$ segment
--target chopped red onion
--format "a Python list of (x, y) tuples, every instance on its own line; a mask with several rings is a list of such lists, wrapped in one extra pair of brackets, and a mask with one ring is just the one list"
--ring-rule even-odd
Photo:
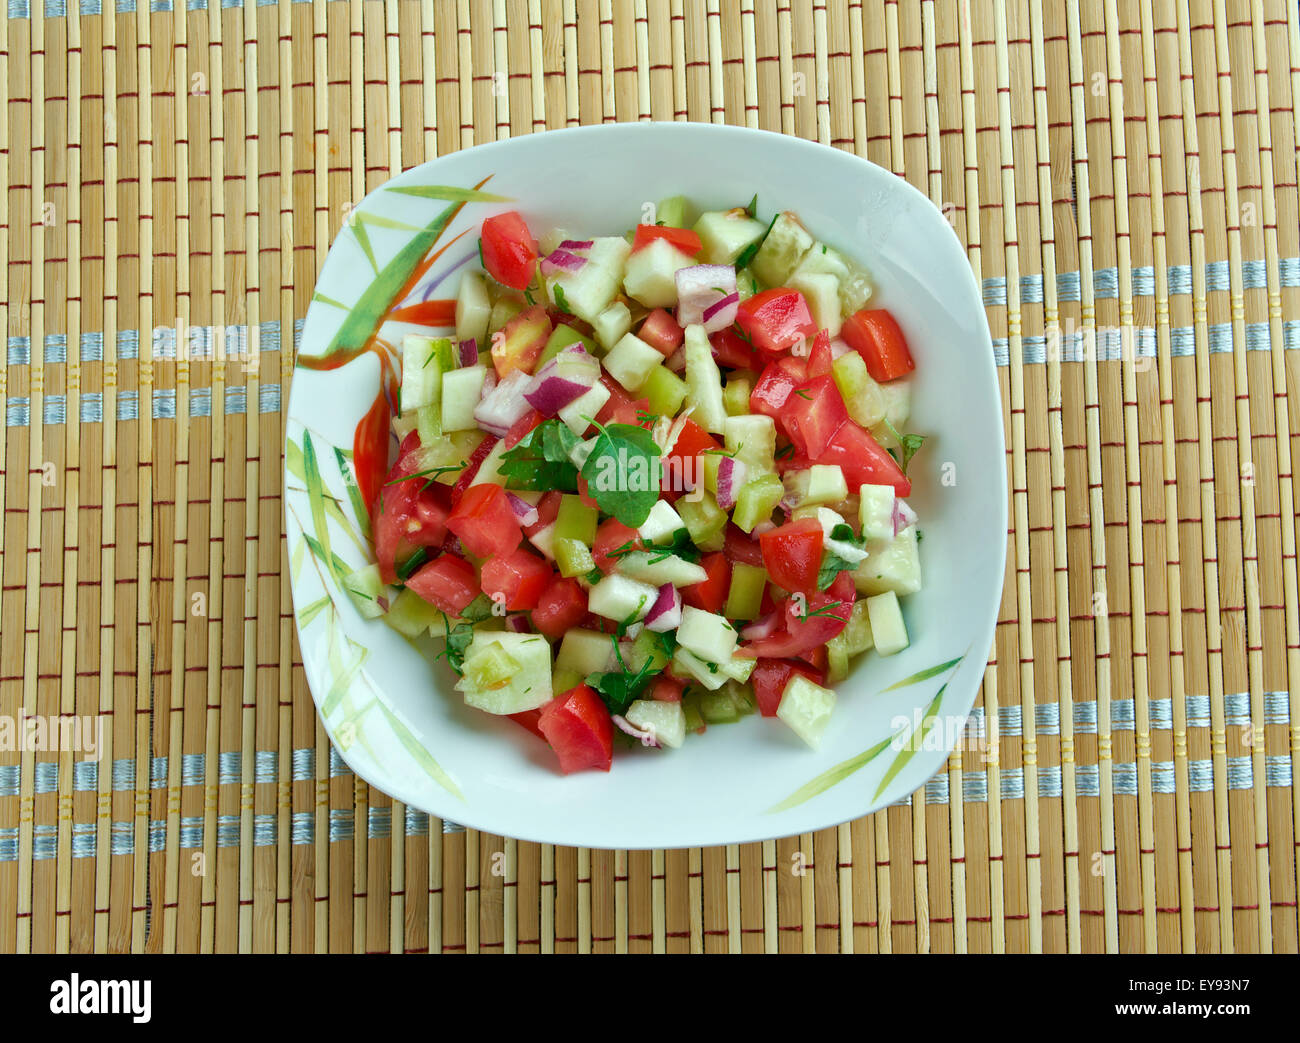
[(527, 615), (522, 613), (507, 615), (505, 622), (505, 627), (507, 631), (515, 633), (531, 633), (531, 628), (529, 624)]
[(695, 324), (702, 324), (707, 333), (716, 332), (732, 324), (737, 314), (739, 299), (736, 289), (736, 275), (734, 267), (729, 265), (695, 265), (680, 269), (674, 274), (678, 298), (677, 322), (683, 328)]
[(513, 424), (528, 412), (530, 405), (524, 393), (531, 381), (531, 376), (520, 370), (514, 370), (498, 383), (490, 371), (485, 381), (483, 394), (474, 411), (474, 419), (482, 429), (499, 437), (504, 436)]
[(541, 271), (543, 275), (548, 276), (563, 272), (570, 273), (578, 271), (587, 263), (587, 259), (577, 255), (565, 249), (557, 249), (542, 260), (541, 265)]
[(741, 637), (746, 640), (760, 640), (768, 637), (775, 633), (783, 618), (783, 612), (773, 611), (742, 629)]
[(586, 250), (591, 248), (594, 244), (594, 240), (563, 240), (558, 244), (558, 248), (564, 250)]
[(677, 589), (670, 583), (666, 583), (659, 587), (658, 597), (643, 621), (646, 629), (658, 633), (668, 632), (680, 625), (682, 617), (682, 598)]
[(639, 740), (643, 745), (657, 747), (659, 746), (655, 732), (651, 728), (644, 731), (637, 728), (629, 722), (621, 715), (612, 715), (611, 720), (621, 731)]
[(665, 364), (669, 370), (675, 373), (682, 373), (685, 369), (686, 365), (684, 349), (679, 347), (667, 359)]
[(527, 502), (512, 492), (507, 491), (507, 498), (518, 522), (525, 527), (535, 524), (538, 520), (538, 510), (536, 506)]
[(591, 389), (598, 379), (600, 370), (599, 363), (588, 356), (580, 344), (577, 353), (567, 349), (546, 363), (531, 379), (524, 396), (530, 406), (547, 417), (556, 416), (561, 410)]
[(740, 487), (745, 482), (746, 468), (744, 463), (728, 456), (723, 456), (719, 463), (716, 498), (719, 507), (725, 510), (731, 510), (735, 505)]
[(896, 496), (893, 501), (892, 516), (893, 532), (895, 537), (909, 528), (919, 520), (916, 514), (905, 501)]
[(833, 360), (840, 358), (845, 354), (853, 350), (842, 339), (836, 338), (830, 342), (831, 355)]
[(734, 306), (736, 311), (732, 311), (729, 318), (725, 319), (727, 326), (734, 322), (736, 313), (738, 311), (739, 295), (733, 292), (706, 308), (703, 314), (703, 321), (707, 330), (711, 320), (722, 310)]
[(461, 367), (469, 367), (478, 364), (478, 351), (476, 339), (470, 338), (469, 339), (461, 340), (458, 345), (458, 362)]

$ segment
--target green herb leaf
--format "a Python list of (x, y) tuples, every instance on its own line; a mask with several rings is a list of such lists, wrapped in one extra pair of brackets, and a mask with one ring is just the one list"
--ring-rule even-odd
[(469, 623), (459, 623), (453, 628), (444, 616), (445, 647), (435, 658), (445, 656), (451, 669), (459, 675), (463, 675), (464, 659), (465, 653), (473, 638), (474, 634), (473, 626)]
[(564, 292), (563, 287), (557, 283), (554, 286), (554, 298), (556, 307), (567, 314), (573, 314), (567, 302)]
[(756, 192), (745, 209), (749, 217), (754, 218), (756, 215), (758, 196)]
[(396, 568), (396, 573), (399, 579), (404, 581), (425, 563), (428, 558), (428, 548), (420, 547), (410, 557)]
[(587, 482), (588, 492), (603, 513), (612, 515), (625, 525), (635, 528), (644, 523), (660, 494), (661, 450), (649, 431), (638, 426), (614, 423), (607, 426), (597, 424), (599, 434), (592, 451), (580, 472)]
[(767, 229), (761, 237), (745, 249), (736, 259), (735, 266), (738, 271), (746, 266), (751, 262), (765, 240), (775, 222), (778, 214), (774, 214)]
[[(656, 672), (653, 658), (648, 657), (637, 672), (625, 670), (589, 674), (585, 682), (600, 694), (611, 714), (625, 714), (632, 703), (638, 698)], [(622, 663), (621, 653), (618, 660)]]
[[(827, 550), (824, 554), (818, 577), (818, 589), (823, 591), (828, 589), (834, 582), (839, 573), (843, 571), (854, 571), (857, 567), (857, 563), (848, 561), (831, 550)], [(830, 534), (830, 538), (861, 549), (865, 546), (865, 540), (857, 536), (849, 525), (842, 523), (834, 526)]]
[(506, 488), (539, 491), (558, 490), (576, 492), (577, 470), (570, 458), (570, 451), (581, 440), (568, 426), (558, 419), (545, 421), (530, 432), (514, 447), (502, 454), (499, 464), (499, 471), (506, 479)]
[(910, 461), (923, 444), (925, 440), (925, 436), (913, 433), (901, 434), (890, 421), (886, 418), (882, 422), (888, 431), (900, 443), (900, 451), (888, 450), (898, 462), (905, 475)]

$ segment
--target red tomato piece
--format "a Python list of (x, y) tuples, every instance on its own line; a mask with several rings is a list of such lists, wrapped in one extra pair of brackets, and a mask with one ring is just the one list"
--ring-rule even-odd
[(807, 360), (790, 357), (786, 357), (771, 363), (764, 369), (750, 396), (750, 410), (777, 419), (794, 389), (808, 379)]
[(553, 490), (543, 494), (537, 505), (538, 519), (535, 523), (525, 528), (525, 534), (531, 536), (556, 520), (563, 493)]
[(448, 517), (447, 525), (456, 535), (469, 553), (482, 557), (517, 547), (522, 537), (520, 526), (503, 488), (492, 483), (484, 483), (467, 489)]
[(685, 604), (713, 613), (720, 612), (726, 600), (730, 584), (731, 566), (724, 552), (715, 552), (704, 556), (700, 563), (707, 573), (707, 577), (704, 581), (682, 588), (681, 593)]
[(522, 217), (514, 210), (485, 219), (481, 231), (481, 247), (483, 263), (487, 273), (500, 284), (519, 290), (525, 290), (532, 281), (538, 256), (538, 247)]
[(498, 595), (503, 596), (506, 609), (513, 611), (534, 609), (552, 573), (550, 565), (539, 557), (523, 549), (518, 548), (494, 555), (485, 561), (481, 570), (481, 585), (484, 593), (493, 598)]
[(634, 253), (653, 242), (660, 239), (666, 240), (679, 250), (693, 257), (702, 250), (702, 244), (698, 235), (691, 230), (659, 225), (638, 224), (630, 252)]
[(831, 375), (833, 359), (831, 351), (829, 334), (827, 330), (823, 329), (817, 332), (808, 359), (808, 375), (810, 379)]
[(760, 567), (764, 565), (761, 544), (734, 524), (729, 522), (725, 535), (724, 553), (731, 562)]
[(630, 528), (613, 518), (609, 518), (599, 525), (592, 549), (593, 559), (600, 570), (607, 574), (613, 571), (617, 563), (617, 558), (611, 557), (609, 553), (627, 545), (639, 549), (642, 545), (637, 530)]
[(451, 554), (444, 553), (434, 560), (424, 565), (406, 580), (406, 586), (423, 599), (448, 614), (458, 615), (479, 595), (479, 584), (474, 568), (468, 561)]
[(539, 724), (542, 709), (538, 708), (508, 715), (509, 719), (520, 725), (532, 734), (545, 741), (545, 736), (540, 729)]
[(863, 428), (850, 420), (841, 425), (824, 452), (814, 460), (797, 453), (789, 459), (777, 462), (780, 470), (805, 468), (814, 463), (840, 466), (850, 489), (856, 489), (865, 484), (892, 485), (900, 498), (910, 495), (911, 483), (893, 456), (886, 450)]
[(552, 330), (552, 322), (545, 308), (540, 305), (534, 305), (517, 314), (492, 336), (490, 353), (496, 376), (503, 379), (516, 369), (530, 374), (543, 351)]
[(719, 365), (733, 369), (749, 369), (758, 370), (762, 368), (762, 362), (754, 347), (738, 334), (734, 328), (728, 327), (709, 335), (713, 358)]
[(650, 690), (650, 698), (657, 701), (672, 702), (680, 702), (685, 686), (684, 682), (661, 673), (654, 682)]
[[(386, 583), (396, 582), (396, 566), (408, 559), (419, 547), (441, 547), (447, 536), (446, 522), (451, 508), (449, 487), (427, 481), (427, 477), (413, 476), (415, 454), (409, 451), (399, 457), (381, 488), (371, 516), (371, 521), (381, 579)], [(413, 432), (403, 444), (408, 450), (413, 438), (418, 448), (418, 439)]]
[(545, 416), (535, 409), (530, 409), (508, 430), (505, 436), (505, 447), (509, 449), (514, 447), (528, 434), (543, 422)]
[(781, 659), (758, 658), (750, 679), (761, 715), (769, 717), (775, 716), (786, 685), (794, 674), (799, 673), (820, 686), (824, 683), (824, 674), (805, 663)]
[(740, 304), (735, 323), (748, 335), (754, 347), (770, 356), (779, 355), (789, 350), (801, 340), (816, 333), (817, 328), (804, 297), (797, 291), (786, 288), (773, 288), (755, 295)]
[(762, 534), (759, 539), (765, 566), (773, 583), (785, 590), (810, 595), (816, 592), (818, 573), (820, 569), (823, 547), (824, 535), (820, 522), (811, 518), (804, 518), (778, 527)]
[(558, 756), (561, 771), (566, 774), (589, 768), (608, 771), (612, 761), (612, 723), (607, 709), (597, 694), (588, 686), (580, 685), (558, 696), (541, 708), (538, 723), (539, 728)]
[(498, 439), (489, 435), (482, 440), (471, 454), (465, 468), (458, 477), (451, 490), (451, 503), (456, 506), (476, 476), (483, 462), (493, 449)]
[(741, 647), (760, 658), (784, 658), (794, 656), (823, 645), (843, 630), (847, 624), (856, 596), (853, 580), (848, 573), (841, 572), (828, 590), (800, 599), (792, 595), (782, 600), (774, 610), (779, 613), (780, 625), (770, 636), (751, 641)]
[(701, 478), (702, 468), (699, 458), (706, 451), (720, 449), (718, 442), (693, 419), (687, 418), (678, 437), (669, 451), (662, 459), (661, 488), (677, 490), (693, 489)]
[(648, 413), (649, 403), (647, 398), (634, 399), (614, 380), (602, 372), (600, 380), (610, 392), (610, 396), (595, 417), (601, 424), (618, 423), (634, 426), (649, 426), (640, 418)]
[(667, 358), (673, 354), (684, 342), (684, 332), (673, 315), (663, 308), (657, 308), (648, 314), (636, 335)]
[(542, 592), (532, 613), (532, 623), (537, 630), (551, 640), (560, 640), (567, 631), (580, 625), (587, 613), (587, 595), (575, 579), (555, 577)]
[(822, 376), (810, 380), (795, 388), (787, 399), (778, 419), (794, 444), (797, 451), (815, 460), (823, 456), (842, 425), (848, 421), (848, 413), (839, 390), (831, 376)]
[(910, 373), (915, 366), (902, 331), (892, 314), (884, 309), (863, 309), (848, 318), (841, 331), (842, 340), (861, 354), (871, 377), (879, 382), (887, 382)]

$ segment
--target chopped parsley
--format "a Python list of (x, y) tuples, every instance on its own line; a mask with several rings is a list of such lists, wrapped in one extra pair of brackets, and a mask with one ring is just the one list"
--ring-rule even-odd
[(746, 266), (751, 262), (770, 232), (779, 214), (774, 214), (764, 234), (743, 250), (736, 260), (735, 266), (738, 271)]
[(555, 304), (559, 309), (567, 314), (573, 314), (567, 302), (564, 291), (562, 286), (557, 283), (553, 287)]
[(556, 490), (574, 492), (577, 488), (577, 469), (570, 457), (571, 450), (582, 440), (558, 418), (545, 421), (526, 435), (516, 446), (501, 455), (498, 471), (506, 478), (506, 488), (525, 490), (542, 491)]
[(901, 434), (887, 418), (881, 421), (888, 431), (899, 443), (900, 447), (898, 452), (891, 448), (889, 452), (895, 458), (905, 475), (912, 458), (921, 447), (925, 440), (925, 436), (913, 433)]
[[(828, 549), (824, 554), (818, 577), (818, 589), (823, 591), (829, 589), (841, 571), (852, 571), (857, 568), (857, 564), (846, 560)], [(830, 535), (831, 539), (849, 544), (859, 549), (865, 548), (865, 540), (855, 535), (851, 527), (846, 524), (839, 524), (833, 527)]]

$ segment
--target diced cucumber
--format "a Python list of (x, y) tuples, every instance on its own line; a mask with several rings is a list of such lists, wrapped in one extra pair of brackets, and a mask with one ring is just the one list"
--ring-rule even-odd
[(602, 673), (615, 668), (617, 663), (611, 635), (590, 629), (576, 628), (565, 633), (555, 660), (556, 670), (571, 670), (583, 678), (592, 673)]
[(867, 597), (866, 602), (871, 631), (876, 651), (883, 656), (893, 655), (907, 647), (910, 643), (897, 595), (893, 590)]
[(760, 292), (761, 287), (756, 277), (750, 268), (743, 268), (737, 272), (737, 294), (741, 303)]
[(372, 563), (350, 573), (346, 578), (344, 585), (359, 613), (365, 618), (376, 618), (383, 615), (395, 594), (394, 590), (381, 581), (378, 565)]
[(598, 382), (587, 391), (559, 411), (558, 416), (575, 434), (582, 436), (590, 426), (590, 422), (610, 398), (612, 392), (602, 383)]
[(507, 477), (501, 473), (500, 466), (504, 455), (507, 450), (505, 440), (501, 439), (497, 441), (482, 462), (479, 469), (470, 484), (475, 485), (490, 483), (505, 486)]
[(804, 274), (817, 274), (826, 273), (835, 276), (838, 288), (837, 293), (842, 314), (846, 316), (864, 308), (874, 289), (866, 272), (833, 248), (821, 243), (814, 243), (802, 259), (792, 275), (792, 279)]
[(599, 513), (596, 507), (583, 503), (579, 495), (566, 493), (562, 495), (555, 522), (555, 539), (574, 539), (589, 547), (594, 545), (599, 518)]
[(732, 723), (739, 719), (741, 715), (735, 702), (727, 690), (721, 689), (706, 692), (701, 695), (699, 702), (699, 710), (704, 721), (709, 724), (717, 724)]
[(486, 344), (492, 309), (483, 276), (478, 271), (466, 271), (462, 276), (458, 291), (455, 312), (455, 323), (457, 340), (474, 339), (481, 347)]
[(656, 223), (664, 226), (676, 228), (687, 228), (691, 212), (693, 208), (688, 200), (683, 195), (675, 195), (662, 200), (656, 205), (654, 218)]
[(403, 338), (402, 378), (399, 392), (401, 411), (405, 413), (439, 403), (441, 390), (444, 365), (444, 360), (450, 353), (440, 350), (440, 345), (450, 346), (450, 342), (444, 338), (433, 338), (416, 335), (408, 335)]
[(675, 555), (640, 551), (633, 551), (623, 555), (618, 559), (617, 570), (622, 575), (657, 588), (668, 582), (676, 587), (688, 586), (707, 580), (707, 574), (703, 567)]
[[(483, 440), (483, 432), (476, 429), (449, 432), (439, 439), (429, 443), (422, 443), (413, 462), (413, 472), (429, 471), (441, 467), (463, 468), (474, 451)], [(457, 471), (447, 471), (436, 476), (436, 480), (444, 484), (454, 484), (457, 479)]]
[(441, 421), (444, 432), (478, 429), (474, 417), (474, 409), (479, 403), (487, 371), (484, 365), (452, 370), (443, 375)]
[(880, 386), (885, 406), (885, 419), (897, 430), (902, 431), (910, 415), (911, 395), (911, 386), (908, 380), (895, 380)]
[(631, 313), (625, 304), (620, 301), (615, 301), (600, 312), (592, 324), (594, 334), (603, 348), (609, 349), (628, 333), (631, 327)]
[(514, 318), (523, 311), (526, 304), (522, 296), (515, 297), (510, 291), (497, 298), (490, 313), (486, 338), (478, 342), (481, 353), (487, 348), (493, 334), (501, 330)]
[(588, 594), (588, 609), (593, 613), (618, 622), (636, 621), (644, 617), (657, 599), (657, 589), (622, 575), (613, 574), (604, 577), (591, 588)]
[(725, 447), (732, 452), (737, 460), (745, 464), (751, 476), (773, 472), (776, 441), (775, 424), (773, 418), (762, 414), (727, 416), (724, 426)]
[(729, 591), (723, 614), (729, 619), (750, 620), (756, 619), (760, 611), (763, 593), (767, 582), (767, 571), (762, 567), (738, 562), (733, 564)]
[(666, 239), (659, 237), (627, 258), (623, 286), (627, 294), (648, 308), (666, 307), (671, 308), (677, 304), (677, 293), (675, 275), (679, 269), (696, 265), (696, 260), (678, 249)]
[[(466, 704), (496, 715), (513, 714), (540, 707), (552, 698), (552, 682), (550, 646), (540, 635), (495, 631), (476, 631), (466, 652), (464, 664), (465, 673), (455, 687), (463, 693)], [(489, 686), (481, 686), (472, 678), (479, 656), (488, 655), (499, 661), (492, 663), (491, 677), (500, 676), (503, 664), (494, 648), (498, 648), (517, 664), (517, 668)]]
[(842, 502), (848, 495), (847, 484), (841, 468), (837, 465), (814, 464), (810, 468), (786, 472), (783, 477), (783, 483), (788, 494), (794, 497), (796, 508), (820, 504), (832, 504)]
[(604, 368), (630, 392), (639, 391), (656, 367), (661, 367), (665, 357), (657, 350), (632, 333), (626, 333), (609, 351), (603, 360)]
[(642, 628), (633, 641), (624, 642), (622, 654), (628, 670), (638, 672), (648, 661), (650, 665), (650, 672), (659, 673), (669, 664), (669, 658), (659, 634)]
[(719, 663), (718, 668), (720, 673), (735, 682), (744, 682), (748, 680), (756, 666), (757, 661), (755, 657), (746, 655), (736, 652), (730, 658)]
[(751, 264), (755, 274), (765, 285), (781, 287), (815, 241), (791, 212), (783, 212), (778, 215)]
[(826, 680), (831, 683), (837, 683), (847, 677), (849, 669), (849, 656), (840, 639), (842, 633), (828, 640), (826, 647)]
[(872, 647), (873, 643), (866, 600), (857, 600), (854, 605), (848, 623), (845, 628), (827, 642), (828, 668), (828, 680), (833, 682), (841, 680), (847, 675), (851, 659)]
[(464, 676), (476, 689), (492, 689), (502, 687), (519, 669), (521, 664), (501, 643), (486, 643), (475, 655), (466, 658), (464, 665)]
[(731, 520), (746, 533), (751, 532), (760, 522), (768, 520), (784, 495), (784, 487), (780, 478), (773, 474), (763, 474), (745, 483), (740, 490)]
[(684, 524), (681, 517), (671, 504), (664, 500), (658, 500), (652, 507), (649, 514), (637, 531), (645, 543), (657, 543), (670, 541), (675, 533), (683, 528)]
[(417, 637), (429, 632), (431, 628), (438, 627), (433, 633), (441, 633), (443, 621), (446, 617), (440, 610), (425, 601), (409, 589), (403, 588), (391, 602), (388, 611), (382, 615), (383, 621), (400, 633), (408, 637)]
[(551, 333), (533, 370), (534, 373), (566, 347), (576, 343), (581, 343), (589, 354), (594, 357), (599, 354), (595, 342), (580, 333), (570, 325), (563, 323), (557, 323)]
[(629, 724), (641, 730), (650, 732), (660, 747), (679, 748), (685, 740), (686, 718), (680, 703), (651, 700), (634, 700), (624, 715)]
[(552, 690), (557, 695), (561, 695), (585, 683), (585, 675), (570, 669), (556, 667), (552, 672)]
[(640, 391), (648, 400), (650, 412), (665, 417), (674, 416), (680, 411), (688, 391), (688, 387), (685, 381), (665, 365), (653, 366)]
[(890, 541), (894, 536), (893, 508), (896, 494), (893, 486), (883, 485), (862, 485), (859, 491), (859, 503), (862, 537), (868, 540)]
[(555, 560), (554, 534), (555, 530), (555, 524), (551, 523), (534, 532), (528, 538), (535, 548), (551, 561)]
[(809, 747), (817, 748), (828, 725), (833, 711), (836, 699), (834, 691), (816, 684), (796, 671), (791, 676), (783, 692), (777, 710), (777, 717), (784, 721)]
[(680, 646), (674, 651), (673, 662), (674, 672), (678, 677), (687, 674), (711, 691), (722, 687), (729, 677), (720, 671), (717, 665), (703, 660), (686, 648)]
[(721, 550), (723, 544), (724, 532), (728, 518), (727, 513), (719, 507), (713, 495), (701, 489), (698, 499), (693, 499), (694, 493), (676, 500), (675, 505), (693, 543), (703, 551)]
[(824, 273), (805, 273), (792, 275), (787, 281), (787, 285), (803, 294), (815, 323), (818, 327), (827, 331), (830, 337), (836, 337), (840, 332), (842, 324), (841, 304), (838, 292), (839, 284), (835, 276)]
[(687, 391), (686, 403), (694, 408), (693, 420), (707, 431), (713, 433), (723, 433), (727, 419), (727, 413), (724, 405), (721, 374), (703, 326), (694, 323), (686, 328), (684, 343)]
[(587, 261), (579, 271), (562, 273), (551, 278), (547, 283), (547, 294), (552, 303), (588, 322), (594, 322), (598, 315), (614, 300), (624, 276), (624, 268), (631, 247), (622, 237), (597, 237), (587, 252)]
[(734, 209), (726, 211), (703, 212), (693, 229), (702, 242), (701, 261), (710, 264), (733, 264), (747, 248), (763, 237), (767, 227), (765, 223), (750, 217), (742, 210)]
[(409, 433), (417, 428), (419, 411), (399, 414), (393, 418), (392, 429), (399, 442), (404, 441)]
[(752, 383), (748, 377), (733, 376), (727, 380), (724, 391), (724, 407), (729, 417), (748, 415), (750, 410), (750, 397), (752, 390)]
[(681, 703), (687, 731), (701, 734), (705, 728), (705, 723), (699, 709), (700, 699), (697, 693), (689, 691), (683, 695)]
[(734, 627), (722, 616), (691, 606), (684, 606), (682, 613), (682, 620), (677, 629), (677, 639), (678, 645), (713, 663), (721, 663), (730, 659), (737, 646), (738, 634)]
[(914, 593), (921, 589), (922, 583), (915, 526), (911, 527), (889, 541), (871, 541), (866, 545), (867, 557), (853, 573), (856, 589), (863, 594), (877, 594), (888, 592), (903, 595)]
[(556, 538), (552, 535), (552, 551), (558, 568), (562, 576), (568, 578), (584, 576), (597, 567), (589, 547), (578, 539)]
[(870, 428), (880, 423), (886, 416), (886, 403), (881, 385), (877, 384), (869, 374), (862, 356), (850, 349), (832, 363), (832, 375), (844, 401), (850, 417), (861, 426)]
[(443, 432), (441, 422), (441, 405), (440, 400), (437, 404), (433, 404), (423, 407), (416, 412), (416, 429), (419, 435), (421, 445), (429, 445), (442, 438)]
[(757, 711), (757, 702), (752, 687), (748, 684), (731, 680), (724, 685), (723, 690), (732, 701), (740, 716), (748, 716)]

